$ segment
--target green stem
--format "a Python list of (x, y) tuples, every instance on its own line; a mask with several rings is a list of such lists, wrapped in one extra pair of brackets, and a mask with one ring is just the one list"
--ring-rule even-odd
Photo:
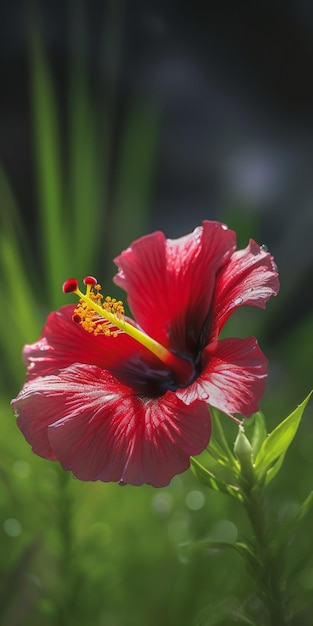
[(267, 536), (264, 512), (264, 499), (261, 489), (250, 489), (245, 500), (245, 508), (254, 532), (254, 550), (260, 567), (256, 573), (256, 580), (260, 596), (267, 610), (268, 626), (287, 626), (286, 616), (285, 616), (281, 575), (281, 564), (277, 556), (269, 548), (269, 542)]

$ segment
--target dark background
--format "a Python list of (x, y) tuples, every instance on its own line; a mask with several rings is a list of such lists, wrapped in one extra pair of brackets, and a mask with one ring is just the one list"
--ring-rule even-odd
[(280, 313), (280, 323), (276, 322), (271, 339), (312, 308), (312, 289), (308, 287), (312, 279), (313, 247), (311, 243), (313, 220), (312, 140), (313, 130), (313, 6), (306, 1), (222, 2), (217, 3), (187, 2), (94, 1), (83, 4), (62, 2), (43, 2), (32, 5), (15, 1), (1, 4), (1, 47), (0, 156), (27, 223), (34, 229), (36, 202), (27, 44), (33, 16), (38, 16), (55, 84), (66, 138), (66, 100), (69, 41), (79, 58), (84, 38), (92, 95), (100, 110), (105, 109), (107, 92), (114, 87), (115, 101), (110, 124), (112, 147), (109, 167), (113, 180), (125, 115), (131, 104), (145, 102), (155, 110), (157, 122), (157, 138), (154, 175), (149, 210), (149, 229), (163, 229), (170, 236), (177, 236), (189, 231), (203, 219), (220, 219), (236, 227), (241, 218), (252, 225), (249, 235), (267, 244), (277, 260), (288, 303)]

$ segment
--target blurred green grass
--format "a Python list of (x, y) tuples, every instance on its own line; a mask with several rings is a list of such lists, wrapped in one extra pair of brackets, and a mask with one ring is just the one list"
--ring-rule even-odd
[[(29, 234), (22, 206), (18, 207), (4, 171), (0, 171), (0, 276), (3, 293), (0, 310), (1, 377), (0, 508), (1, 519), (0, 586), (0, 623), (9, 626), (71, 625), (124, 626), (214, 624), (235, 623), (224, 615), (229, 602), (234, 608), (252, 594), (251, 584), (236, 555), (198, 552), (179, 545), (210, 534), (218, 538), (228, 532), (243, 535), (249, 532), (239, 506), (220, 494), (207, 492), (190, 472), (174, 479), (169, 487), (158, 491), (145, 487), (139, 489), (108, 484), (85, 484), (75, 480), (56, 464), (34, 457), (16, 426), (7, 403), (24, 382), (24, 368), (21, 357), (22, 346), (38, 337), (47, 312), (64, 303), (61, 291), (62, 281), (72, 275), (79, 277), (99, 271), (106, 279), (111, 273), (109, 259), (147, 230), (156, 166), (159, 113), (149, 102), (132, 102), (126, 114), (114, 180), (110, 180), (115, 89), (113, 84), (103, 111), (92, 100), (84, 46), (78, 58), (72, 53), (68, 85), (68, 138), (63, 138), (56, 95), (39, 23), (33, 19), (30, 33), (29, 50), (37, 191), (36, 231), (40, 246), (40, 264), (30, 249)], [(268, 356), (273, 357), (272, 378), (262, 405), (271, 423), (278, 423), (302, 397), (303, 388), (311, 383), (312, 316), (308, 316), (305, 325), (293, 329), (278, 358), (268, 345)], [(279, 494), (278, 521), (283, 508), (304, 497), (312, 487), (311, 429), (309, 408), (297, 444), (287, 458), (285, 473), (273, 486), (273, 503)], [(279, 308), (270, 306), (268, 312), (241, 313), (228, 323), (228, 334), (257, 334), (261, 344), (264, 327)], [(256, 235), (258, 226), (246, 212), (226, 215), (224, 220), (239, 233), (240, 245), (246, 245), (246, 233)], [(105, 28), (116, 34), (116, 48), (120, 45), (121, 27), (118, 11)], [(310, 591), (313, 587), (313, 570), (309, 569), (300, 589)], [(84, 43), (83, 14), (78, 13), (75, 21)], [(236, 435), (230, 419), (226, 426), (231, 441)], [(281, 307), (285, 305), (283, 291)]]

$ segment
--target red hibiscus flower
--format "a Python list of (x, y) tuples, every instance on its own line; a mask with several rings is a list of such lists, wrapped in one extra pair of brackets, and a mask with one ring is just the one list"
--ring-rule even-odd
[(85, 278), (86, 295), (80, 291), (76, 280), (71, 279), (64, 284), (64, 292), (73, 291), (81, 297), (78, 306), (68, 305), (50, 314), (39, 341), (24, 348), (24, 355), (28, 368), (27, 381), (12, 405), (18, 416), (18, 425), (36, 454), (59, 462), (81, 480), (115, 481), (137, 485), (148, 483), (156, 487), (166, 486), (174, 475), (188, 469), (191, 455), (197, 455), (205, 449), (210, 439), (210, 416), (208, 404), (233, 417), (238, 413), (246, 417), (256, 411), (264, 389), (267, 361), (254, 338), (218, 340), (219, 334), (229, 316), (241, 305), (265, 307), (267, 300), (278, 292), (279, 286), (276, 267), (270, 254), (252, 240), (246, 249), (236, 251), (236, 234), (221, 223), (206, 221), (192, 233), (175, 240), (166, 239), (162, 232), (157, 232), (137, 240), (115, 260), (119, 270), (114, 281), (127, 292), (129, 307), (136, 321), (124, 317), (122, 303), (109, 299), (101, 300), (100, 287), (92, 277)]

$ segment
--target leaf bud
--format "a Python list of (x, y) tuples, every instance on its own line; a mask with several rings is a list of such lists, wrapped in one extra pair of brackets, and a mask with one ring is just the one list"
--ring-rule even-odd
[(234, 453), (239, 462), (243, 478), (247, 480), (252, 485), (255, 481), (255, 474), (253, 464), (253, 452), (251, 444), (249, 440), (245, 434), (243, 426), (239, 424), (239, 431), (234, 444)]

